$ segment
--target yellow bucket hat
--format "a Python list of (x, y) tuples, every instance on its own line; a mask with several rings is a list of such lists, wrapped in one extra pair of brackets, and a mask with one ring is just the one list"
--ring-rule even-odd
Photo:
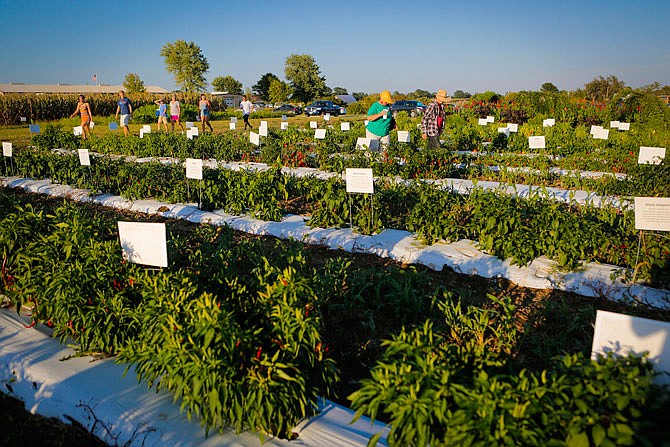
[(389, 104), (393, 103), (393, 100), (389, 91), (387, 90), (385, 90), (380, 93), (380, 102), (384, 102), (388, 104)]

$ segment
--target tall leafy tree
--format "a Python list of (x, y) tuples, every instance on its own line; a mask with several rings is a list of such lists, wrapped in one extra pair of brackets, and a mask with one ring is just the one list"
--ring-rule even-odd
[(542, 92), (548, 92), (557, 93), (560, 91), (559, 90), (553, 83), (549, 82), (546, 82), (542, 84), (541, 89)]
[(334, 96), (335, 95), (348, 95), (348, 92), (346, 88), (338, 87), (334, 87), (332, 92)]
[(185, 91), (201, 91), (206, 89), (206, 80), (204, 75), (209, 69), (209, 64), (199, 47), (193, 42), (187, 42), (183, 40), (178, 40), (174, 42), (165, 44), (161, 49), (160, 54), (164, 59), (166, 66), (168, 72), (172, 74), (176, 83)]
[(137, 73), (127, 73), (124, 80), (123, 84), (124, 88), (127, 93), (138, 93), (145, 92), (146, 90), (144, 83), (140, 78)]
[(272, 73), (268, 72), (262, 76), (258, 82), (251, 87), (254, 93), (264, 99), (269, 100), (269, 92), (272, 81), (279, 81), (278, 77)]
[(293, 90), (293, 97), (304, 102), (308, 102), (317, 97), (326, 95), (329, 90), (326, 85), (326, 79), (320, 73), (320, 69), (311, 55), (303, 54), (292, 54), (286, 58), (285, 65), (285, 74), (286, 78), (290, 83)]
[(212, 80), (212, 84), (216, 91), (225, 91), (231, 94), (242, 94), (242, 83), (237, 80), (231, 76), (218, 76)]
[(611, 75), (606, 78), (600, 76), (589, 83), (585, 84), (583, 92), (586, 99), (596, 101), (609, 101), (613, 96), (621, 91), (625, 88), (625, 83), (617, 78), (616, 76)]
[(292, 87), (287, 83), (279, 80), (273, 80), (270, 85), (269, 90), (268, 98), (270, 102), (275, 103), (286, 102), (292, 93)]

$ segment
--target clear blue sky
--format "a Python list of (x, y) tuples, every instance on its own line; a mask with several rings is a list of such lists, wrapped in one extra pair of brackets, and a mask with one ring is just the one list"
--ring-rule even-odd
[(464, 1), (414, 0), (364, 1), (242, 0), (226, 1), (136, 1), (0, 0), (0, 82), (53, 83), (86, 83), (95, 72), (99, 81), (109, 84), (121, 84), (126, 73), (135, 71), (146, 84), (175, 89), (174, 81), (167, 72), (159, 51), (165, 43), (181, 39), (197, 43), (210, 64), (207, 81), (221, 75), (231, 75), (250, 88), (264, 73), (271, 72), (284, 79), (284, 61), (291, 54), (309, 54), (314, 57), (330, 87), (340, 86), (352, 91), (376, 92), (383, 89), (406, 92), (420, 88), (433, 91), (443, 88), (451, 92), (458, 89), (470, 92), (538, 90), (543, 82), (552, 82), (561, 89), (574, 90), (600, 75), (614, 75), (634, 88), (655, 81), (670, 85), (670, 0), (614, 0), (496, 1), (482, 0)]

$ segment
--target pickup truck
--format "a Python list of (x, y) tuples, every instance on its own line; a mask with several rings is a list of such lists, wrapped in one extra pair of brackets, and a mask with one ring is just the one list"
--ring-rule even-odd
[(320, 101), (315, 101), (311, 104), (303, 109), (304, 113), (308, 116), (329, 114), (334, 116), (338, 116), (344, 113), (342, 108), (331, 101), (319, 100)]

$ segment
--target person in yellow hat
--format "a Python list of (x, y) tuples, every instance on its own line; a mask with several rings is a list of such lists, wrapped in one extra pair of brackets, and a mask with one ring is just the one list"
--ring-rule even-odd
[(447, 99), (447, 94), (446, 90), (439, 90), (436, 95), (434, 100), (428, 105), (422, 119), (421, 126), (423, 139), (428, 139), (428, 148), (440, 148), (441, 146), (439, 137), (443, 130), (446, 117), (446, 113), (444, 103)]
[(380, 100), (372, 104), (367, 113), (367, 117), (368, 123), (366, 127), (366, 138), (378, 140), (380, 144), (387, 145), (390, 143), (390, 132), (394, 126), (394, 122), (389, 107), (393, 102), (390, 92), (385, 90), (380, 93)]

